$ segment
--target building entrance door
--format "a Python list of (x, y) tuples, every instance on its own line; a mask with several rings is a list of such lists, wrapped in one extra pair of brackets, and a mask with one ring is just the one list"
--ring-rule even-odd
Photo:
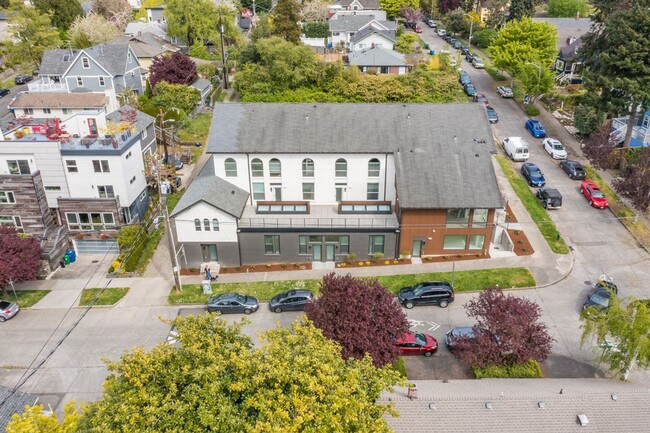
[(201, 245), (203, 261), (206, 262), (217, 262), (218, 260), (217, 248), (216, 244), (203, 244)]
[(421, 257), (422, 249), (422, 244), (423, 242), (419, 240), (414, 240), (413, 242), (412, 257), (417, 257), (415, 258)]
[(313, 261), (322, 261), (322, 244), (312, 244), (313, 254)]
[(326, 261), (334, 261), (335, 255), (335, 244), (328, 243), (327, 245), (326, 243)]

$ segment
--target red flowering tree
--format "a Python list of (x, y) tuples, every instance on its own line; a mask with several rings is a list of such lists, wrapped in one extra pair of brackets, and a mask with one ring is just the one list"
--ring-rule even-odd
[(170, 56), (158, 56), (154, 58), (150, 67), (150, 75), (149, 80), (152, 87), (161, 81), (165, 81), (171, 84), (181, 84), (188, 85), (194, 82), (198, 78), (196, 65), (189, 57), (177, 51)]
[(372, 358), (375, 366), (379, 367), (394, 362), (398, 356), (398, 352), (393, 344), (394, 337), (400, 336), (410, 329), (405, 315), (391, 293), (376, 280), (365, 280), (354, 278), (349, 275), (339, 276), (332, 273), (324, 276), (321, 288), (321, 297), (306, 308), (307, 317), (321, 330), (325, 336), (340, 343), (342, 347), (342, 356), (346, 358), (362, 359), (367, 352)]
[(19, 282), (35, 279), (40, 265), (41, 246), (38, 240), (34, 238), (25, 236), (18, 233), (15, 228), (7, 226), (0, 225), (0, 258), (0, 285), (6, 297), (6, 288), (10, 281)]
[(477, 325), (474, 329), (476, 338), (459, 338), (454, 345), (454, 354), (462, 361), (474, 367), (484, 367), (488, 365), (510, 365), (526, 363), (530, 358), (540, 362), (545, 361), (550, 353), (554, 339), (549, 335), (547, 325), (540, 321), (541, 309), (538, 304), (533, 301), (509, 294), (505, 295), (500, 288), (491, 287), (486, 289), (465, 305), (469, 317), (477, 319)]

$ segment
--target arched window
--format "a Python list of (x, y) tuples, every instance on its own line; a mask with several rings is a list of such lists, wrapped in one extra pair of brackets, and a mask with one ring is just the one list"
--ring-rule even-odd
[(195, 231), (201, 231), (201, 221), (199, 219), (195, 219), (194, 221), (195, 225)]
[(368, 162), (368, 177), (379, 177), (380, 173), (380, 162), (378, 159), (374, 158)]
[(305, 177), (314, 177), (314, 162), (311, 158), (307, 158), (302, 161), (302, 176)]
[(347, 177), (347, 161), (344, 159), (337, 159), (335, 163), (335, 177)]
[(219, 223), (218, 219), (213, 219), (212, 221), (212, 225), (213, 231), (219, 231)]
[(207, 218), (203, 220), (204, 230), (206, 231), (210, 231), (210, 222)]
[(225, 173), (226, 177), (237, 177), (237, 166), (236, 161), (232, 158), (227, 158), (224, 163), (225, 169)]
[(269, 161), (269, 166), (270, 176), (273, 177), (281, 177), (281, 161), (276, 158), (274, 158)]
[(251, 161), (251, 165), (252, 177), (262, 177), (264, 176), (263, 163), (260, 159), (256, 158)]

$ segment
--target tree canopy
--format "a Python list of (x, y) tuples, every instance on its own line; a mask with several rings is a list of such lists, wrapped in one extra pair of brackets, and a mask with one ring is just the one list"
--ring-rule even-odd
[(586, 17), (588, 13), (588, 6), (586, 0), (549, 0), (548, 5), (548, 17), (561, 17), (574, 18), (578, 16), (581, 17)]
[(78, 49), (90, 47), (102, 43), (110, 41), (121, 34), (119, 30), (113, 23), (108, 21), (105, 17), (99, 14), (90, 14), (87, 16), (81, 17), (77, 17), (70, 27), (69, 33), (70, 41), (73, 47)]
[(49, 13), (43, 13), (34, 8), (20, 4), (17, 8), (16, 12), (9, 17), (8, 21), (10, 25), (6, 31), (12, 36), (7, 44), (5, 54), (5, 61), (11, 65), (23, 65), (27, 67), (37, 68), (40, 64), (44, 51), (60, 47), (61, 41), (60, 36), (56, 29), (52, 27)]
[(344, 430), (373, 433), (389, 431), (383, 414), (395, 414), (389, 406), (376, 403), (379, 393), (399, 383), (399, 374), (389, 367), (377, 369), (368, 356), (360, 360), (343, 360), (339, 344), (326, 337), (308, 321), (293, 323), (290, 328), (277, 328), (261, 334), (262, 346), (254, 348), (251, 339), (241, 333), (242, 322), (229, 324), (214, 314), (204, 314), (200, 316), (178, 317), (175, 324), (178, 333), (179, 347), (161, 343), (148, 351), (141, 347), (126, 352), (118, 362), (108, 362), (109, 375), (104, 384), (103, 398), (88, 405), (72, 432), (103, 433), (134, 431), (143, 433), (170, 432), (202, 433), (212, 431), (237, 432), (339, 432)]
[(142, 111), (151, 115), (155, 115), (160, 108), (166, 109), (173, 108), (177, 108), (183, 111), (186, 116), (190, 114), (201, 100), (200, 94), (198, 90), (184, 84), (171, 84), (165, 81), (159, 81), (153, 91), (152, 97), (145, 95), (140, 96), (139, 101)]
[(398, 352), (394, 344), (394, 338), (401, 336), (409, 330), (409, 325), (401, 308), (394, 300), (393, 295), (376, 280), (365, 280), (354, 278), (350, 275), (341, 276), (331, 273), (324, 277), (320, 290), (321, 296), (312, 304), (307, 306), (306, 315), (325, 336), (339, 342), (342, 348), (342, 354), (345, 359), (363, 359), (368, 353), (372, 358), (375, 365), (379, 367), (392, 363), (398, 358)]
[(401, 9), (405, 7), (413, 9), (420, 9), (420, 0), (379, 0), (380, 8), (387, 12), (387, 18), (393, 19), (401, 15)]
[(271, 23), (271, 34), (285, 40), (296, 44), (300, 43), (301, 28), (298, 23), (301, 19), (301, 7), (299, 3), (294, 0), (278, 0), (278, 1), (272, 14)]
[(218, 7), (210, 0), (194, 0), (190, 2), (183, 0), (165, 0), (165, 12), (168, 28), (168, 34), (182, 38), (190, 47), (197, 41), (204, 43), (209, 42), (220, 43), (219, 25), (223, 25), (225, 38), (237, 41), (242, 36), (235, 23), (236, 10), (221, 3)]
[(397, 37), (397, 41), (394, 47), (394, 50), (400, 53), (407, 54), (411, 54), (416, 52), (416, 47), (419, 46), (418, 39), (417, 35), (412, 33), (403, 33)]
[(35, 279), (40, 267), (40, 258), (42, 250), (39, 241), (35, 238), (26, 236), (18, 233), (14, 227), (0, 225), (0, 257), (3, 257), (0, 261), (0, 287), (4, 289), (12, 281), (16, 283)]
[(187, 56), (177, 51), (168, 56), (156, 56), (152, 61), (149, 71), (150, 71), (149, 80), (153, 88), (161, 81), (165, 81), (171, 84), (181, 84), (188, 85), (197, 80), (197, 71), (196, 64)]
[(41, 13), (50, 13), (51, 24), (56, 27), (63, 30), (68, 30), (70, 26), (77, 17), (84, 16), (84, 13), (78, 0), (32, 0), (32, 3), (37, 10)]
[(510, 3), (508, 18), (508, 21), (517, 21), (521, 20), (526, 17), (528, 18), (532, 17), (535, 11), (535, 0), (511, 0)]

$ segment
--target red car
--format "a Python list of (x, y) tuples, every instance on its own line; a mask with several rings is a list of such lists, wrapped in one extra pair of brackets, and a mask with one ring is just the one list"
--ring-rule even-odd
[(416, 33), (422, 33), (422, 31), (423, 31), (421, 27), (417, 26), (416, 25), (415, 32)]
[(583, 194), (588, 201), (590, 206), (592, 206), (595, 208), (605, 209), (608, 205), (607, 199), (599, 187), (594, 182), (588, 181), (583, 181), (580, 188), (580, 193)]
[(437, 350), (438, 344), (435, 338), (429, 335), (416, 332), (408, 332), (394, 342), (395, 346), (399, 349), (400, 355), (423, 355), (430, 358)]
[(476, 102), (484, 103), (487, 106), (489, 106), (489, 103), (487, 98), (484, 94), (480, 93), (476, 93), (473, 98), (473, 101)]

